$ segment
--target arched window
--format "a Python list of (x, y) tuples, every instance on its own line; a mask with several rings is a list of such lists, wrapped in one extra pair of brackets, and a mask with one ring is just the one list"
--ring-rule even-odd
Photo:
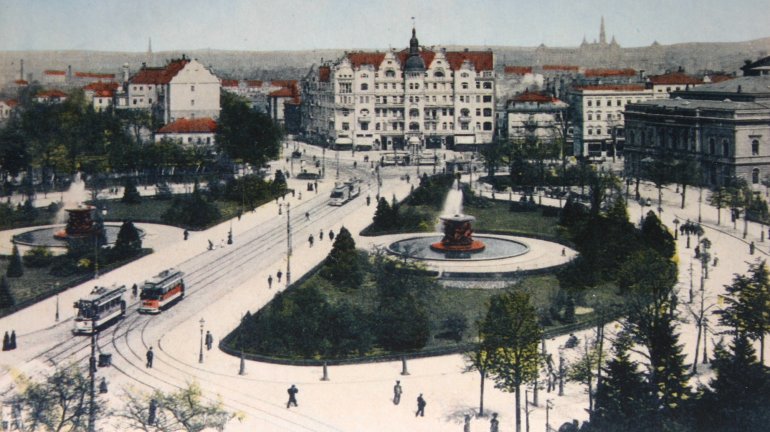
[(362, 83), (360, 87), (362, 91), (364, 91), (368, 90), (368, 84), (366, 83)]
[(363, 116), (368, 116), (370, 112), (369, 111), (368, 109), (363, 109), (360, 111), (360, 115)]
[(439, 78), (443, 78), (445, 75), (443, 71), (442, 70), (438, 70), (434, 73), (434, 77)]
[(729, 141), (725, 139), (723, 139), (722, 142), (722, 154), (724, 157), (728, 157), (730, 156), (730, 152)]
[(411, 108), (413, 109), (410, 109), (409, 114), (410, 117), (419, 117), (419, 110), (415, 108)]
[(759, 155), (759, 141), (755, 139), (751, 142), (752, 155), (755, 156)]
[(758, 184), (759, 182), (759, 170), (758, 168), (754, 168), (752, 171), (752, 184)]
[(461, 73), (461, 77), (464, 78), (470, 77), (468, 76), (470, 75), (466, 72), (462, 72), (464, 73)]
[(461, 85), (462, 89), (468, 89), (468, 84), (467, 82), (463, 82)]
[(391, 69), (387, 69), (385, 73), (385, 77), (390, 78), (394, 78), (395, 76), (395, 71)]

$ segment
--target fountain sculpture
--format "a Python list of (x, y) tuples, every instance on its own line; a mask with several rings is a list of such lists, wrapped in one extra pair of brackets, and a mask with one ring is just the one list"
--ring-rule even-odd
[(430, 244), (431, 249), (438, 252), (473, 253), (480, 252), (485, 249), (485, 244), (478, 240), (473, 239), (471, 222), (475, 221), (474, 216), (459, 214), (440, 216), (443, 226), (443, 231), (444, 235), (441, 241)]

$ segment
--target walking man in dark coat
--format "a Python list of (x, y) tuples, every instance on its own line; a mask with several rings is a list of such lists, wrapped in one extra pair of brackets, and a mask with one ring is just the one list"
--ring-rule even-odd
[(154, 355), (152, 346), (150, 346), (146, 354), (146, 358), (147, 362), (146, 364), (146, 368), (152, 368), (153, 366), (153, 361)]
[(400, 381), (396, 381), (396, 383), (393, 389), (394, 394), (393, 399), (393, 403), (396, 405), (400, 404), (400, 400), (402, 392), (402, 388), (400, 384)]
[(10, 337), (9, 344), (9, 350), (13, 350), (17, 348), (16, 339), (16, 335), (15, 330), (12, 330)]
[(418, 408), (415, 416), (424, 416), (424, 410), (426, 405), (426, 401), (424, 399), (422, 395), (422, 393), (421, 392), (417, 399), (417, 406)]
[(289, 399), (287, 403), (287, 408), (289, 408), (292, 404), (296, 407), (298, 406), (296, 398), (296, 394), (298, 393), (298, 390), (294, 384), (291, 385), (291, 386), (287, 391), (289, 395)]
[[(267, 280), (268, 282), (269, 289), (271, 288), (273, 279), (272, 276), (273, 275), (269, 275)], [(279, 281), (280, 283), (280, 280)]]
[(492, 413), (492, 417), (490, 420), (490, 432), (499, 432), (499, 421), (497, 418), (497, 413)]
[(278, 283), (282, 282), (281, 281), (281, 279), (283, 274), (281, 270), (279, 270), (277, 271), (277, 275)]
[(205, 342), (207, 347), (207, 350), (211, 350), (213, 342), (213, 337), (210, 332), (210, 331), (207, 330), (205, 338)]

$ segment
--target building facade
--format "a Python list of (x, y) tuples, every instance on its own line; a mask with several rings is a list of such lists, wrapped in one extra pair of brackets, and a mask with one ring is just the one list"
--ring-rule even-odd
[(770, 178), (770, 76), (750, 76), (702, 86), (685, 91), (673, 92), (673, 99), (657, 100), (633, 105), (627, 108), (625, 123), (627, 136), (625, 170), (633, 176), (644, 172), (644, 163), (657, 158), (663, 158), (671, 162), (692, 161), (703, 184), (718, 186), (727, 184), (736, 177), (742, 178), (757, 189), (763, 180)]
[(159, 142), (164, 139), (168, 139), (179, 142), (187, 146), (203, 146), (210, 147), (214, 145), (217, 125), (216, 121), (210, 118), (199, 118), (191, 119), (181, 118), (164, 126), (156, 132), (154, 138), (155, 142)]
[(566, 113), (568, 105), (559, 99), (544, 93), (527, 91), (509, 100), (506, 105), (507, 127), (507, 138), (513, 142), (552, 142), (560, 138), (566, 138)]
[(622, 130), (624, 123), (624, 110), (631, 104), (643, 102), (653, 98), (653, 91), (643, 85), (631, 84), (612, 84), (608, 85), (599, 85), (577, 86), (569, 90), (567, 94), (573, 122), (573, 155), (586, 157), (611, 156), (621, 150), (622, 144), (618, 145), (619, 138), (623, 134)]
[(348, 53), (334, 64), (324, 64), (303, 80), (302, 103), (303, 132), (313, 141), (339, 146), (384, 149), (411, 149), (465, 146), (473, 147), (491, 143), (494, 135), (495, 109), (495, 85), (494, 54), (490, 51), (471, 51), (449, 52), (442, 50), (430, 50), (420, 46), (413, 28), (409, 49), (400, 51)]

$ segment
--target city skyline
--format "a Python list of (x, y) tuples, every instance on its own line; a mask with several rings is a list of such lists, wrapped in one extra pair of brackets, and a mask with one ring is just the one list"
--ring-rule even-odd
[(65, 2), (0, 0), (0, 50), (84, 50), (146, 52), (150, 38), (153, 51), (204, 49), (259, 51), (330, 49), (370, 49), (401, 48), (414, 19), (424, 45), (506, 46), (578, 46), (584, 37), (589, 43), (599, 38), (599, 21), (604, 17), (608, 42), (613, 37), (624, 47), (647, 46), (656, 41), (662, 44), (693, 42), (734, 42), (770, 37), (765, 18), (770, 15), (770, 2), (758, 0), (739, 0), (740, 7), (726, 7), (717, 0), (669, 2), (658, 0), (643, 2), (588, 0), (580, 3), (552, 0), (539, 2), (469, 1), (448, 0), (415, 5), (406, 0), (395, 0), (385, 3), (292, 0), (264, 1), (233, 0), (217, 6), (198, 0), (172, 0), (159, 3), (140, 0), (127, 9), (117, 1), (74, 0)]

